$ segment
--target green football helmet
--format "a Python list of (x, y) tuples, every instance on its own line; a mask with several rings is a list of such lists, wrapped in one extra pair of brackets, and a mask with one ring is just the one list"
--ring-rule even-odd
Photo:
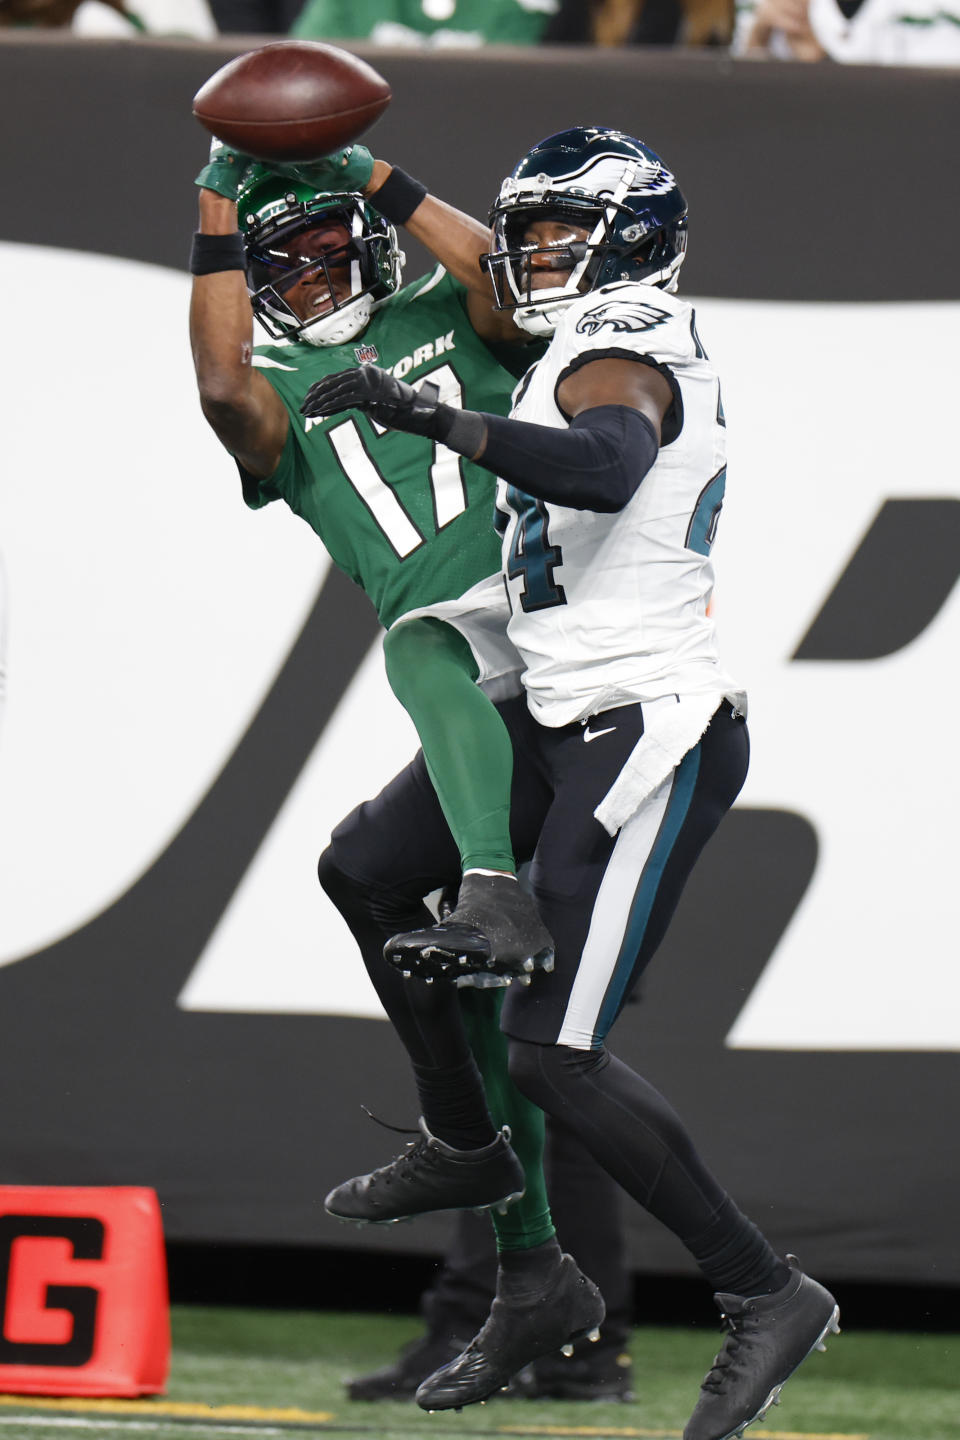
[[(361, 195), (352, 193), (318, 194), (308, 185), (276, 174), (265, 166), (252, 165), (238, 193), (238, 215), (246, 251), (248, 288), (254, 313), (271, 338), (303, 341), (320, 346), (333, 346), (353, 339), (365, 329), (376, 306), (399, 288), (404, 257), (398, 246), (395, 230), (366, 203)], [(288, 298), (301, 283), (309, 286), (296, 310)], [(305, 304), (319, 313), (302, 315)]]

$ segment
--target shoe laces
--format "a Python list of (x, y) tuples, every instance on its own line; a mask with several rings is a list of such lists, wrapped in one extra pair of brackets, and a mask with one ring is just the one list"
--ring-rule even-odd
[(420, 1133), (418, 1127), (402, 1127), (390, 1124), (374, 1114), (366, 1105), (361, 1104), (361, 1108), (367, 1117), (375, 1123), (383, 1128), (395, 1133), (410, 1135), (416, 1135)]
[(749, 1348), (752, 1311), (746, 1310), (738, 1315), (721, 1314), (721, 1327), (728, 1332), (723, 1344), (700, 1388), (717, 1394), (721, 1393), (726, 1382), (736, 1372), (742, 1351)]
[(418, 1127), (399, 1127), (384, 1121), (363, 1105), (361, 1107), (369, 1118), (383, 1128), (396, 1133), (417, 1137), (409, 1141), (404, 1152), (386, 1165), (372, 1172), (367, 1185), (372, 1186), (379, 1182), (389, 1186), (394, 1179), (405, 1180), (417, 1169), (422, 1169), (425, 1164), (432, 1166), (438, 1157), (436, 1147), (430, 1145), (428, 1138), (421, 1133)]
[(418, 1171), (422, 1172), (425, 1166), (434, 1167), (439, 1157), (436, 1147), (431, 1145), (427, 1138), (422, 1136), (418, 1139), (409, 1142), (405, 1152), (396, 1158), (394, 1162), (376, 1173), (383, 1176), (386, 1183), (390, 1183), (393, 1179), (406, 1180)]

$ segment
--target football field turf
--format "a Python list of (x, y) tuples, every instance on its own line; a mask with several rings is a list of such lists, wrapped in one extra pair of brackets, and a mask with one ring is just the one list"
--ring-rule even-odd
[[(217, 1440), (223, 1436), (276, 1438), (368, 1436), (381, 1440), (453, 1440), (457, 1437), (563, 1437), (567, 1440), (674, 1440), (679, 1434), (721, 1337), (710, 1329), (638, 1328), (632, 1342), (637, 1399), (631, 1404), (581, 1404), (503, 1399), (455, 1413), (424, 1415), (411, 1402), (366, 1404), (346, 1401), (342, 1380), (392, 1360), (401, 1344), (421, 1332), (418, 1322), (410, 1317), (177, 1307), (173, 1311), (173, 1366), (166, 1396), (135, 1401), (104, 1401), (0, 1396), (0, 1440)], [(897, 1334), (861, 1331), (832, 1338), (827, 1355), (815, 1354), (785, 1388), (782, 1405), (746, 1433), (749, 1440), (960, 1440), (960, 1335)]]

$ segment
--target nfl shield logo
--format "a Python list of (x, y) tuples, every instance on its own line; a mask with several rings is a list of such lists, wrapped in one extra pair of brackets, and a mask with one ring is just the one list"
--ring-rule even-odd
[(378, 359), (378, 352), (375, 345), (369, 344), (355, 347), (355, 355), (359, 364), (375, 363)]

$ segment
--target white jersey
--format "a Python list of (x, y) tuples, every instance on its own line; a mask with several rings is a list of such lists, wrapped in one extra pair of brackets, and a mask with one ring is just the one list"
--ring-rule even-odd
[(502, 565), (512, 612), (507, 633), (525, 663), (523, 679), (532, 713), (539, 722), (555, 728), (617, 706), (672, 695), (737, 695), (736, 687), (720, 666), (713, 624), (707, 612), (714, 582), (710, 553), (725, 486), (725, 427), (718, 379), (697, 337), (691, 305), (652, 286), (631, 282), (610, 285), (570, 303), (543, 359), (527, 373), (514, 395), (513, 418), (561, 429), (568, 423), (555, 401), (559, 383), (592, 358), (642, 357), (670, 380), (676, 400), (665, 421), (659, 456), (627, 505), (616, 515), (579, 510), (535, 500), (500, 480), (496, 505), (507, 518)]
[(960, 7), (952, 0), (865, 0), (851, 17), (845, 16), (836, 0), (810, 0), (809, 23), (817, 39), (830, 58), (841, 63), (889, 64), (947, 67), (960, 65)]

